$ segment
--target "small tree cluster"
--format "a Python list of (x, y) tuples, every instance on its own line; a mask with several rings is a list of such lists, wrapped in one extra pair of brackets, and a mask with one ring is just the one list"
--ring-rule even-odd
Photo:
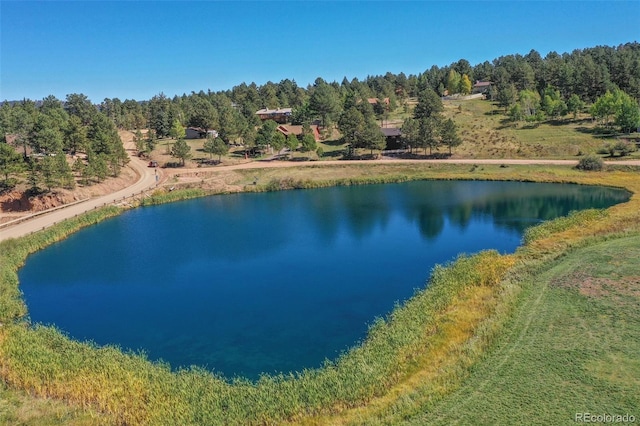
[(614, 124), (618, 126), (620, 131), (628, 133), (632, 130), (640, 127), (640, 105), (626, 93), (621, 90), (617, 89), (612, 92), (608, 91), (602, 96), (598, 98), (591, 108), (590, 111), (593, 117), (606, 127), (610, 128)]

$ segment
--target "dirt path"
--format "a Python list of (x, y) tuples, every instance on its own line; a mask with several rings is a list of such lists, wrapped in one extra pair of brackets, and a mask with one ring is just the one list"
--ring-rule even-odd
[[(11, 238), (17, 238), (50, 226), (58, 222), (104, 205), (119, 202), (156, 186), (160, 182), (171, 176), (183, 174), (203, 172), (219, 172), (248, 169), (326, 166), (341, 165), (402, 164), (412, 163), (417, 164), (476, 164), (481, 165), (494, 164), (517, 165), (556, 165), (573, 166), (577, 165), (577, 160), (499, 159), (450, 159), (428, 160), (410, 160), (385, 158), (376, 160), (335, 160), (316, 162), (258, 161), (251, 161), (244, 163), (226, 166), (223, 165), (211, 168), (169, 169), (160, 170), (147, 167), (147, 163), (134, 155), (135, 149), (132, 141), (125, 141), (125, 147), (129, 151), (131, 160), (128, 166), (134, 169), (140, 178), (132, 185), (114, 193), (22, 218), (18, 224), (11, 223), (3, 224), (0, 230), (0, 241)], [(605, 164), (618, 165), (640, 166), (640, 160), (604, 162)]]
[(109, 194), (52, 209), (21, 218), (17, 223), (13, 222), (3, 223), (0, 232), (0, 241), (11, 238), (17, 238), (45, 228), (61, 221), (108, 204), (117, 203), (155, 187), (157, 182), (162, 178), (161, 171), (147, 167), (147, 163), (135, 156), (135, 148), (132, 141), (125, 141), (125, 146), (130, 156), (130, 161), (127, 166), (135, 171), (138, 177), (136, 182), (125, 188)]
[[(574, 166), (579, 162), (576, 160), (553, 160), (531, 159), (439, 159), (435, 160), (423, 159), (402, 159), (385, 158), (374, 160), (337, 160), (298, 162), (278, 161), (251, 161), (244, 163), (227, 166), (222, 165), (211, 168), (186, 168), (166, 170), (167, 175), (175, 175), (200, 172), (211, 172), (227, 170), (257, 169), (264, 168), (278, 168), (314, 166), (349, 165), (388, 164), (467, 164), (489, 165), (491, 164), (520, 165), (559, 165)], [(640, 166), (640, 160), (624, 160), (622, 161), (606, 161), (605, 164), (612, 165), (617, 165)]]

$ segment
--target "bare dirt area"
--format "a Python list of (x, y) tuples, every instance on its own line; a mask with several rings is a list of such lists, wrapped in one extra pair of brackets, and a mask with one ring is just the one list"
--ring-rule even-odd
[(78, 201), (112, 193), (131, 185), (138, 179), (138, 175), (131, 169), (125, 166), (122, 170), (119, 176), (115, 178), (109, 178), (102, 182), (88, 186), (83, 186), (77, 185), (74, 190), (58, 189), (40, 195), (30, 196), (26, 188), (19, 188), (0, 194), (0, 223), (16, 219), (24, 215), (42, 211)]

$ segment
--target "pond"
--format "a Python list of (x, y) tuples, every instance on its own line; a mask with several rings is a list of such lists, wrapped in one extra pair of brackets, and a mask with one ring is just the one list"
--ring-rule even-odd
[(424, 181), (408, 183), (218, 196), (132, 210), (77, 233), (29, 257), (18, 275), (32, 322), (54, 325), (75, 339), (122, 346), (125, 350), (144, 351), (150, 359), (167, 361), (174, 368), (197, 365), (229, 377), (242, 376), (255, 380), (262, 373), (288, 372), (321, 366), (325, 359), (334, 359), (366, 336), (368, 325), (424, 286), (433, 265), (453, 260), (459, 253), (473, 253), (487, 248), (510, 253), (519, 245), (525, 227), (581, 209), (606, 207), (628, 200), (629, 192), (608, 188), (561, 184), (467, 181)]

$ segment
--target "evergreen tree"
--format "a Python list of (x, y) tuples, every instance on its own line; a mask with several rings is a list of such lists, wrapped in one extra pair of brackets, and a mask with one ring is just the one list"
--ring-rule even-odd
[(412, 153), (415, 147), (419, 146), (418, 142), (419, 138), (420, 125), (418, 120), (411, 118), (407, 118), (404, 122), (401, 129), (401, 137), (405, 146), (409, 147)]
[(440, 143), (439, 137), (440, 129), (439, 120), (434, 117), (426, 117), (418, 120), (419, 126), (418, 138), (416, 147), (424, 148), (426, 154), (426, 149), (429, 148), (429, 155), (432, 155), (433, 149), (438, 147)]
[(75, 189), (75, 182), (72, 170), (67, 161), (66, 156), (61, 150), (56, 153), (55, 157), (55, 166), (57, 171), (58, 177), (58, 181), (59, 185), (66, 189)]
[(337, 96), (332, 86), (322, 81), (318, 81), (314, 89), (309, 100), (309, 108), (312, 113), (320, 117), (321, 117), (323, 127), (326, 127), (329, 121), (339, 112), (340, 108)]
[(22, 156), (12, 147), (6, 143), (0, 142), (0, 172), (4, 177), (3, 187), (13, 186), (10, 182), (9, 176), (13, 174), (18, 174), (26, 170), (26, 165)]
[(43, 180), (44, 185), (46, 186), (49, 191), (55, 187), (59, 186), (59, 178), (60, 174), (57, 168), (58, 165), (54, 157), (47, 155), (39, 162), (39, 170)]
[(431, 117), (437, 115), (445, 109), (440, 98), (432, 89), (428, 88), (422, 91), (421, 91), (418, 97), (418, 102), (414, 110), (414, 118), (419, 119)]
[(191, 147), (186, 143), (184, 139), (178, 139), (171, 149), (171, 156), (172, 156), (181, 160), (181, 165), (184, 166), (187, 159), (191, 158)]
[(87, 127), (82, 124), (80, 117), (73, 115), (70, 116), (64, 131), (63, 146), (70, 154), (75, 155), (77, 151), (83, 151), (86, 147), (88, 142), (87, 135)]
[(442, 144), (447, 146), (449, 149), (449, 154), (452, 154), (452, 148), (459, 146), (462, 142), (462, 139), (458, 136), (457, 131), (457, 127), (452, 119), (447, 119), (442, 123), (440, 132)]

